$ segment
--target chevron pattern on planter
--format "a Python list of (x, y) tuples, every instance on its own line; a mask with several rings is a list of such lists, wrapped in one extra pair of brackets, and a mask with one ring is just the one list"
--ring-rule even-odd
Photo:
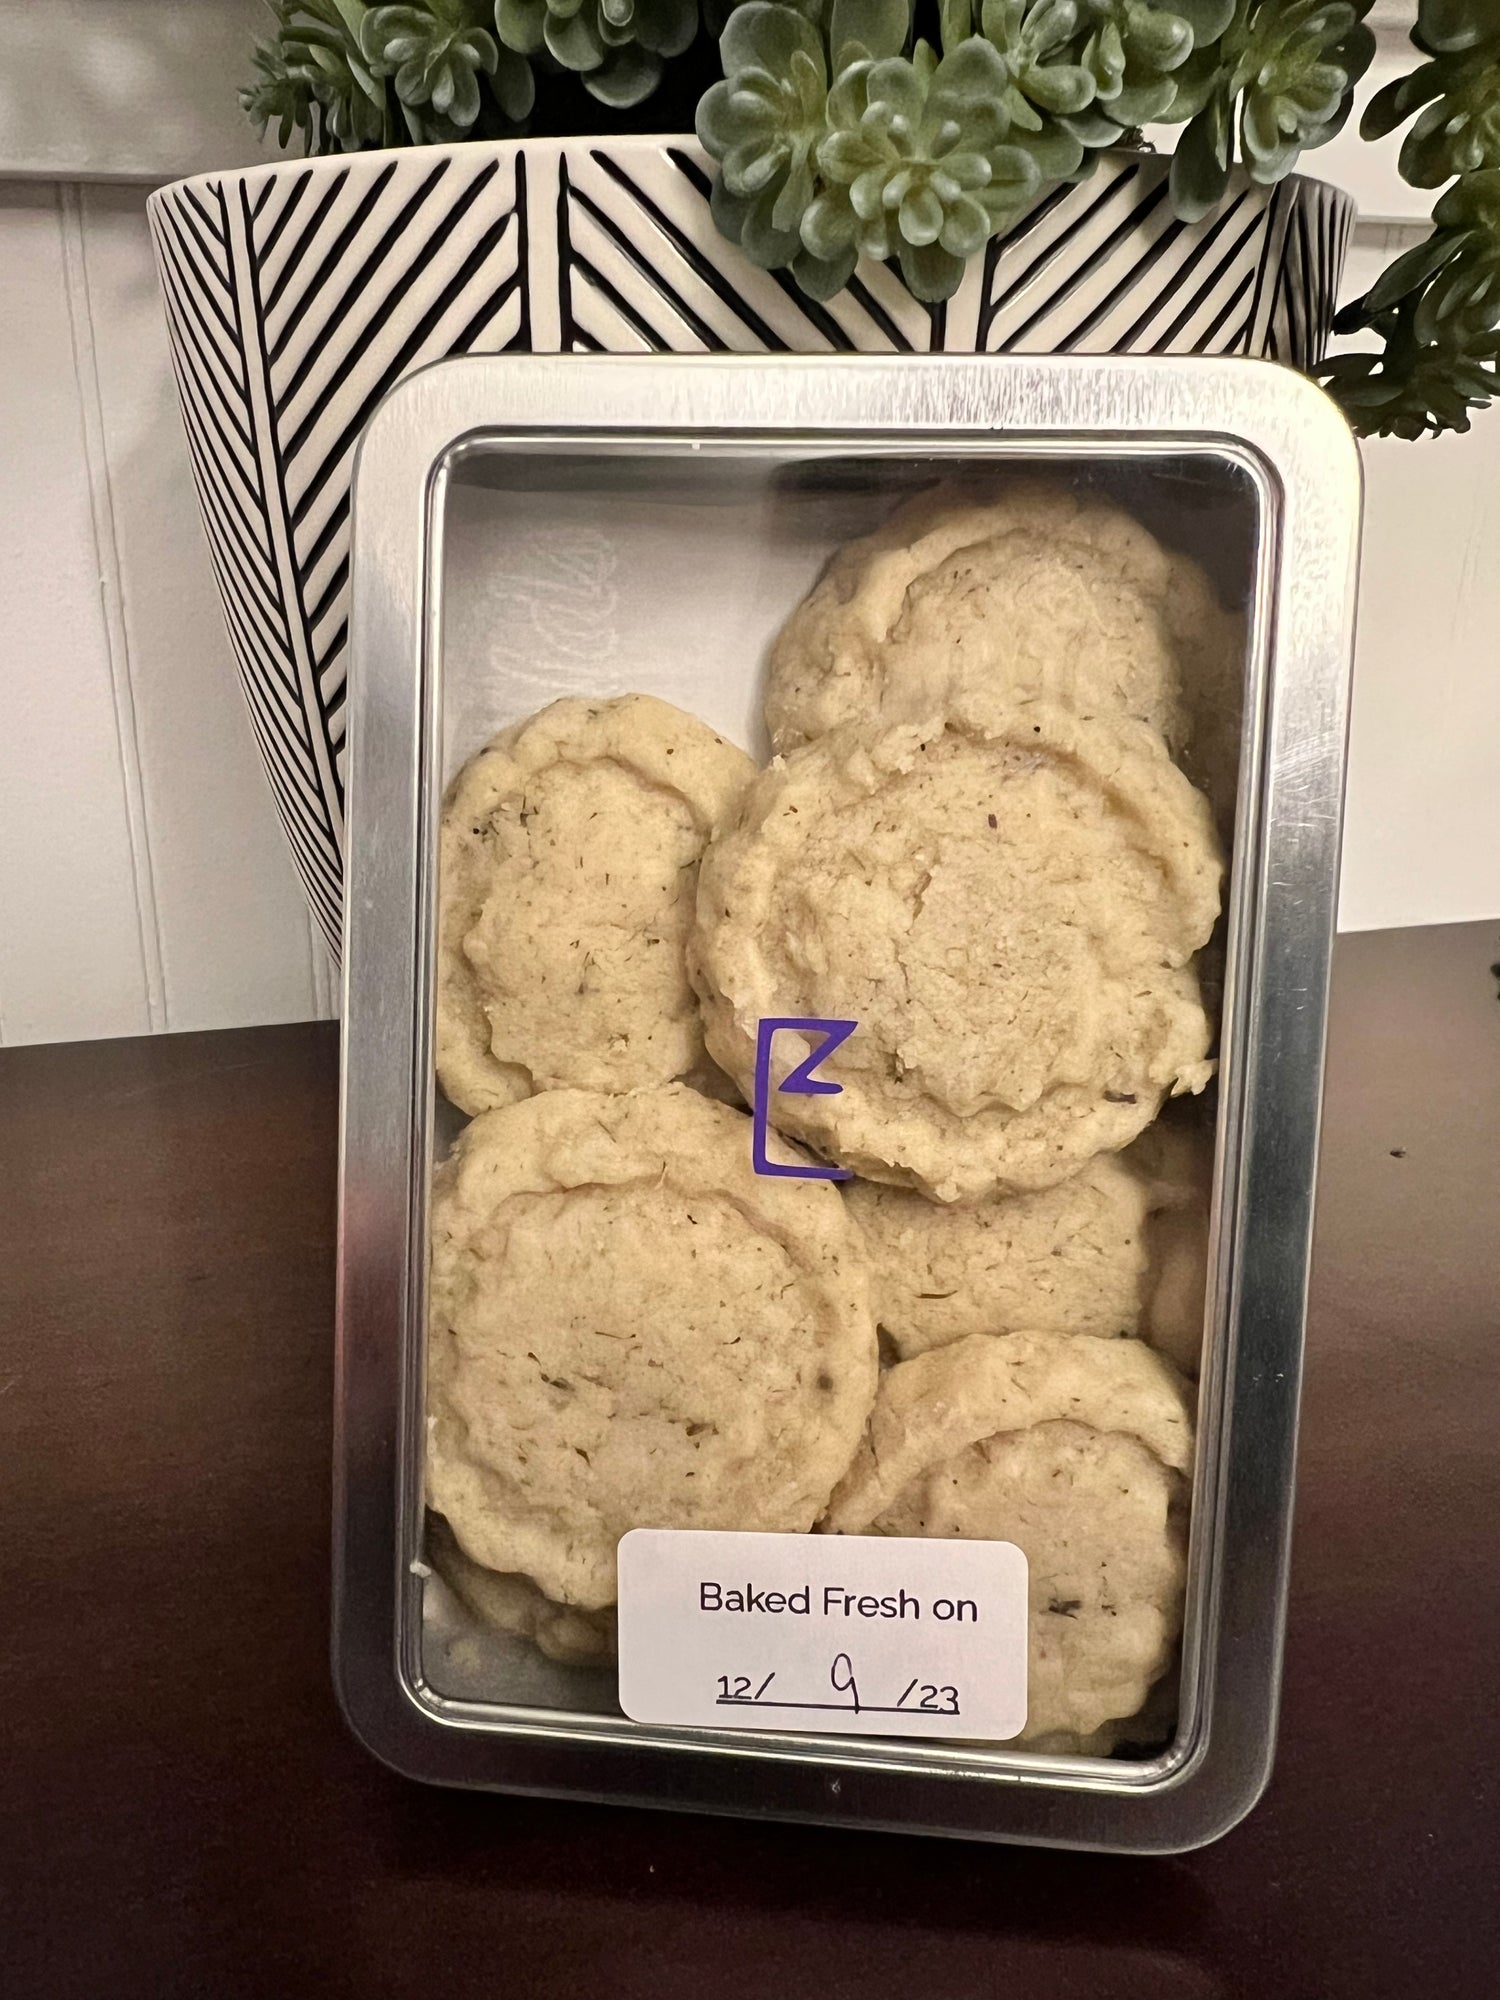
[(1109, 155), (1088, 182), (1056, 191), (971, 267), (954, 299), (934, 308), (914, 302), (891, 269), (863, 264), (845, 292), (823, 305), (805, 299), (786, 275), (757, 270), (713, 228), (706, 160), (688, 139), (478, 144), (292, 163), (182, 182), (153, 196), (150, 215), (191, 459), (232, 647), (272, 791), (309, 901), (336, 955), (341, 925), (350, 476), (355, 443), (375, 404), (407, 372), (450, 355), (503, 352), (1100, 352), (1266, 354), (1304, 367), (1322, 353), (1353, 216), (1347, 197), (1318, 183), (1292, 178), (1271, 191), (1240, 182), (1201, 224), (1177, 223), (1167, 203), (1164, 159)]

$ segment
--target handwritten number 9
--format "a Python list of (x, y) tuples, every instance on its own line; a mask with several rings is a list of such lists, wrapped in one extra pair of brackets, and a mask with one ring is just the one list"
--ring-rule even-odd
[(831, 1671), (831, 1683), (835, 1691), (850, 1694), (854, 1713), (860, 1713), (860, 1699), (850, 1657), (845, 1653), (839, 1653), (833, 1661)]

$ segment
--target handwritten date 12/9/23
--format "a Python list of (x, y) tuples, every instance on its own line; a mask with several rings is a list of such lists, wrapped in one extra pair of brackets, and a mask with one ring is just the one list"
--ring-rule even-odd
[(924, 1713), (960, 1715), (959, 1692), (953, 1685), (927, 1683), (913, 1676), (896, 1701), (874, 1701), (862, 1695), (851, 1656), (843, 1651), (834, 1656), (829, 1673), (829, 1686), (836, 1699), (797, 1699), (777, 1685), (775, 1669), (763, 1676), (719, 1675), (716, 1705), (842, 1711), (854, 1713)]

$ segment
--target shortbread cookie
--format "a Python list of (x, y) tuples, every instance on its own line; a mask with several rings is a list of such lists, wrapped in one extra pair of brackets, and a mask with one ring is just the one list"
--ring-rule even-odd
[(845, 1196), (866, 1240), (876, 1323), (903, 1359), (975, 1333), (1008, 1333), (1022, 1329), (1103, 1337), (1140, 1336), (1164, 1353), (1185, 1373), (1196, 1374), (1203, 1319), (1207, 1237), (1207, 1159), (1198, 1178), (1156, 1171), (1157, 1151), (1138, 1157), (1145, 1138), (1123, 1155), (1103, 1154), (1050, 1190), (941, 1205), (912, 1190), (862, 1181), (847, 1183)]
[(1146, 1231), (1152, 1207), (1152, 1184), (1119, 1156), (1104, 1153), (1052, 1189), (961, 1204), (939, 1204), (910, 1189), (859, 1181), (846, 1184), (846, 1198), (866, 1240), (875, 1318), (903, 1359), (975, 1333), (1010, 1333), (1021, 1329), (1109, 1337), (1138, 1334), (1152, 1283)]
[(824, 1525), (829, 1531), (1013, 1541), (1028, 1558), (1030, 1614), (1028, 1720), (1021, 1740), (1049, 1739), (1059, 1730), (1087, 1738), (1108, 1722), (1134, 1715), (1170, 1661), (1180, 1627), (1184, 1584), (1186, 1480), (1192, 1457), (1192, 1416), (1188, 1387), (1172, 1367), (1140, 1342), (1019, 1333), (1006, 1336), (976, 1335), (898, 1365), (884, 1375), (866, 1439), (830, 1504)]
[[(854, 1019), (858, 1028), (819, 1068), (839, 1094), (771, 1093), (771, 1122), (866, 1178), (916, 1186), (942, 1201), (1052, 1186), (1101, 1151), (1123, 1148), (1150, 1122), (1166, 1093), (1201, 1090), (1210, 1073), (1210, 1033), (1191, 960), (1217, 915), (1220, 864), (1208, 806), (1143, 725), (1085, 720), (1047, 704), (1029, 704), (989, 730), (840, 727), (762, 773), (704, 859), (689, 966), (702, 996), (709, 1053), (750, 1090), (761, 1018)], [(782, 1030), (774, 1043), (773, 1083), (782, 1081), (807, 1052), (803, 1036)]]
[(755, 773), (750, 759), (694, 718), (650, 696), (628, 695), (609, 701), (561, 700), (499, 736), (461, 771), (450, 789), (442, 818), (436, 1038), (437, 1072), (445, 1094), (462, 1109), (474, 1113), (565, 1085), (620, 1092), (689, 1076), (703, 1063), (701, 1027), (682, 959), (702, 849)]
[(834, 1185), (766, 1178), (753, 1172), (748, 1118), (681, 1085), (615, 1097), (575, 1090), (547, 1093), (476, 1118), (437, 1177), (432, 1208), (427, 1494), (469, 1556), (492, 1570), (528, 1576), (555, 1603), (595, 1610), (615, 1602), (615, 1544), (632, 1526), (807, 1531), (856, 1447), (872, 1400), (878, 1359), (860, 1243)]
[(1182, 697), (1184, 655), (1210, 631), (1204, 599), (1213, 595), (1196, 564), (1169, 553), (1123, 509), (1096, 496), (1050, 481), (1022, 477), (984, 498), (947, 484), (904, 505), (875, 533), (840, 549), (772, 646), (765, 707), (773, 744), (784, 752), (852, 719), (919, 720), (937, 712), (985, 723), (996, 705), (1045, 697), (1085, 714), (1124, 714), (1162, 732), (1175, 753), (1186, 749), (1193, 709)]
[(553, 1602), (528, 1577), (491, 1571), (467, 1556), (441, 1516), (428, 1516), (427, 1552), (433, 1568), (473, 1616), (491, 1629), (532, 1642), (544, 1656), (562, 1665), (602, 1666), (617, 1657), (616, 1622), (613, 1610), (587, 1611)]

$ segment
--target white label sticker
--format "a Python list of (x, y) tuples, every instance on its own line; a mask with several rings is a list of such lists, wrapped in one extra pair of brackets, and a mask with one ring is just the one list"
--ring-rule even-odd
[(619, 1692), (624, 1713), (640, 1723), (1010, 1740), (1026, 1723), (1027, 1561), (1019, 1547), (1001, 1542), (639, 1529), (626, 1534), (619, 1546)]

